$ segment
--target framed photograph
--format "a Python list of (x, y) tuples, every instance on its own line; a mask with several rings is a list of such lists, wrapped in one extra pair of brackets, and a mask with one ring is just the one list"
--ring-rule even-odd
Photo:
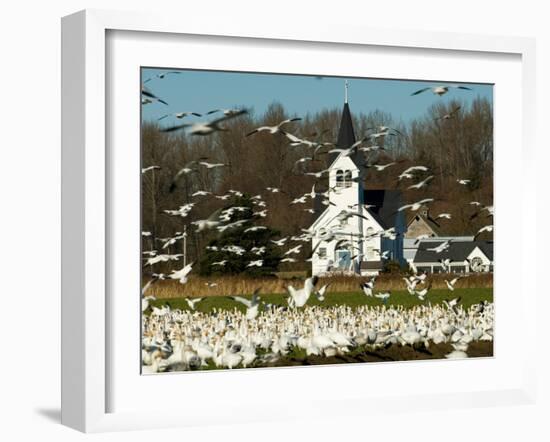
[[(531, 180), (517, 164), (527, 164), (533, 148), (531, 125), (534, 106), (534, 43), (528, 39), (343, 28), (238, 27), (200, 19), (184, 27), (171, 17), (86, 10), (63, 19), (63, 132), (62, 423), (87, 432), (338, 415), (396, 411), (413, 406), (431, 409), (532, 402), (534, 395), (534, 369), (525, 336), (534, 336), (535, 323), (518, 313), (535, 298), (534, 280), (522, 277), (534, 246), (520, 227), (534, 217), (533, 193), (515, 184), (519, 176)], [(525, 358), (516, 357), (520, 339)], [(509, 285), (510, 275), (517, 275), (517, 284)]]

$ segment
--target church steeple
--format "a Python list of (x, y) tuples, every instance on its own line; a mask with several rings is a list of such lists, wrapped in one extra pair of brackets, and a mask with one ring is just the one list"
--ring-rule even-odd
[[(350, 110), (348, 102), (348, 89), (349, 85), (346, 79), (345, 86), (345, 97), (341, 120), (337, 140), (336, 147), (342, 149), (349, 148), (356, 141), (354, 132), (352, 119)], [(329, 158), (329, 162), (330, 164), (338, 157), (338, 153), (332, 153)]]
[(352, 119), (350, 111), (349, 105), (346, 101), (343, 108), (341, 121), (336, 145), (339, 148), (348, 148), (356, 142), (353, 126)]

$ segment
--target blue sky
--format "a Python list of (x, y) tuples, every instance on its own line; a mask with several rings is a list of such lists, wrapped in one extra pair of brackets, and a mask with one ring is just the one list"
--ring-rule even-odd
[[(167, 75), (162, 79), (154, 78), (146, 84), (157, 96), (167, 102), (169, 107), (157, 102), (143, 106), (143, 120), (155, 120), (167, 113), (189, 111), (204, 113), (212, 109), (242, 107), (253, 108), (256, 115), (262, 114), (271, 102), (281, 102), (290, 115), (304, 116), (307, 112), (314, 113), (326, 108), (341, 107), (344, 101), (344, 78), (336, 77), (322, 77), (291, 75), (182, 70), (176, 75)], [(415, 118), (422, 117), (428, 107), (437, 102), (444, 102), (455, 98), (469, 102), (479, 95), (493, 101), (493, 86), (485, 84), (467, 84), (473, 91), (452, 89), (441, 98), (427, 91), (416, 96), (410, 96), (415, 90), (431, 85), (457, 84), (437, 81), (432, 82), (401, 80), (387, 80), (363, 78), (349, 78), (349, 105), (353, 113), (366, 113), (378, 109), (392, 114), (395, 121), (402, 121), (406, 123)], [(142, 81), (166, 71), (166, 69), (142, 68)]]

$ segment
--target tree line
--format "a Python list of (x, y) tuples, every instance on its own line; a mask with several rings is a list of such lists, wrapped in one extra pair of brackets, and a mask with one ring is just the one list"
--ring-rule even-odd
[[(230, 189), (242, 192), (247, 196), (262, 195), (267, 204), (267, 216), (260, 222), (275, 229), (283, 236), (300, 234), (302, 228), (308, 228), (314, 216), (306, 210), (312, 208), (311, 203), (289, 206), (291, 200), (310, 191), (315, 182), (317, 192), (326, 190), (328, 179), (324, 175), (319, 181), (303, 172), (322, 170), (328, 166), (327, 148), (318, 152), (313, 161), (297, 162), (300, 158), (311, 157), (312, 149), (306, 146), (291, 147), (287, 138), (280, 134), (259, 133), (246, 137), (251, 130), (261, 125), (274, 125), (291, 116), (280, 103), (272, 103), (263, 114), (256, 115), (252, 112), (224, 123), (228, 130), (204, 137), (188, 135), (184, 132), (164, 133), (158, 123), (149, 121), (143, 123), (141, 145), (142, 168), (157, 166), (161, 168), (141, 174), (142, 230), (152, 234), (142, 237), (142, 250), (161, 250), (161, 241), (187, 229), (187, 261), (204, 259), (206, 246), (216, 239), (217, 233), (212, 231), (198, 232), (191, 222), (207, 218), (215, 211), (231, 202), (210, 196), (191, 196), (195, 191), (203, 190), (219, 196), (227, 194)], [(373, 168), (368, 169), (365, 188), (402, 189), (404, 202), (413, 202), (428, 196), (438, 198), (429, 210), (433, 212), (451, 212), (452, 220), (441, 220), (441, 229), (448, 234), (472, 234), (486, 221), (481, 219), (470, 220), (473, 209), (469, 202), (475, 200), (487, 205), (492, 203), (493, 181), (493, 124), (492, 105), (487, 99), (478, 97), (468, 104), (455, 100), (435, 104), (426, 110), (425, 115), (408, 123), (395, 120), (391, 114), (379, 110), (366, 114), (352, 114), (356, 138), (362, 137), (372, 128), (387, 126), (398, 130), (397, 135), (385, 137), (382, 152), (365, 158), (366, 164), (395, 162), (399, 163), (379, 173)], [(285, 126), (285, 130), (302, 138), (324, 142), (336, 142), (341, 116), (341, 109), (335, 108), (300, 116), (302, 120)], [(222, 163), (226, 166), (209, 169), (199, 165), (193, 173), (185, 174), (171, 193), (174, 175), (186, 164), (200, 159), (213, 163)], [(413, 180), (397, 180), (399, 173), (411, 165), (426, 165), (429, 171)], [(189, 202), (196, 204), (186, 217), (168, 215), (164, 210), (173, 210)], [(435, 176), (426, 190), (407, 190), (409, 185), (428, 175)], [(181, 241), (165, 248), (161, 253), (183, 253), (183, 245)], [(288, 267), (294, 269), (309, 268), (309, 263), (300, 262)], [(266, 187), (278, 187), (282, 192), (270, 193)], [(168, 270), (173, 266), (168, 262), (157, 267)], [(466, 186), (458, 184), (457, 179), (470, 180)], [(308, 253), (306, 244), (302, 258)], [(451, 118), (441, 118), (451, 113)]]

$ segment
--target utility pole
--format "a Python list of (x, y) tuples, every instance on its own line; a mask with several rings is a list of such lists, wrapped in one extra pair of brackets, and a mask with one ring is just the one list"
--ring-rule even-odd
[(187, 225), (184, 226), (183, 245), (183, 262), (184, 268), (187, 264)]

